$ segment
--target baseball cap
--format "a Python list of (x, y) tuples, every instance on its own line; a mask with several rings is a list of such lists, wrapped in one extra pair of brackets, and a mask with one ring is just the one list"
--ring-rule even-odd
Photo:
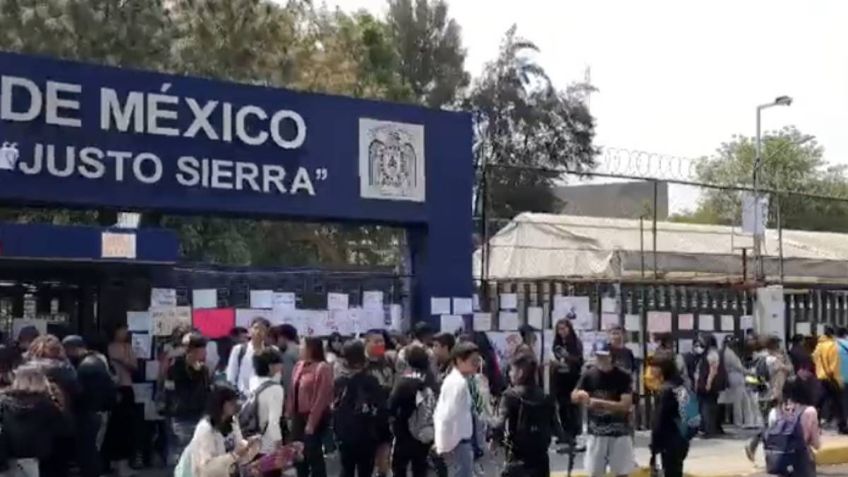
[(77, 335), (70, 335), (65, 337), (62, 341), (63, 346), (67, 349), (70, 348), (74, 349), (85, 348), (85, 342), (83, 338)]
[(610, 343), (606, 340), (600, 340), (594, 342), (592, 350), (594, 356), (609, 356), (611, 350)]

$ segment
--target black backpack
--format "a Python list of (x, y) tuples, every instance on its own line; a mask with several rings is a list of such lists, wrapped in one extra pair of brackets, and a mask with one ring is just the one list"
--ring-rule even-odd
[(268, 426), (267, 421), (263, 426), (260, 422), (259, 411), (259, 398), (262, 392), (272, 386), (280, 386), (280, 384), (270, 380), (264, 382), (255, 390), (249, 395), (247, 400), (240, 409), (238, 416), (238, 420), (241, 433), (246, 437), (250, 437), (264, 434)]
[[(365, 373), (361, 372), (349, 378), (343, 383), (341, 391), (333, 402), (333, 429), (338, 442), (344, 444), (354, 444), (358, 445), (364, 442), (376, 442), (378, 438), (378, 423), (382, 410), (379, 403), (379, 397), (375, 394), (380, 390), (375, 378)], [(368, 378), (373, 378), (375, 386), (368, 386)]]
[(553, 434), (554, 418), (553, 407), (548, 396), (539, 401), (529, 400), (519, 396), (519, 407), (514, 429), (507, 428), (507, 447), (510, 453), (514, 453), (515, 449), (520, 449), (525, 452), (540, 449), (546, 449), (550, 446)]

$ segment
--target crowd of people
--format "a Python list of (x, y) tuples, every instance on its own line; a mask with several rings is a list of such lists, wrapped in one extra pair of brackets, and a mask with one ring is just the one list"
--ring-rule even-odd
[[(73, 335), (61, 339), (25, 327), (11, 346), (0, 346), (0, 475), (63, 477), (73, 468), (83, 477), (133, 475), (137, 456), (157, 450), (176, 477), (278, 476), (292, 466), (300, 477), (326, 477), (326, 456), (338, 451), (342, 477), (427, 476), (469, 477), (480, 474), (479, 461), (487, 454), (502, 454), (501, 476), (550, 476), (549, 449), (554, 438), (570, 451), (585, 452), (584, 466), (589, 476), (628, 475), (635, 469), (634, 432), (640, 395), (651, 399), (651, 465), (661, 465), (666, 477), (682, 476), (691, 438), (721, 436), (724, 421), (759, 430), (744, 449), (752, 461), (762, 443), (769, 469), (779, 475), (816, 475), (812, 450), (820, 445), (819, 417), (834, 421), (839, 432), (846, 433), (846, 386), (848, 379), (848, 331), (827, 328), (816, 344), (796, 336), (786, 352), (777, 337), (726, 339), (720, 346), (712, 334), (700, 333), (690, 353), (676, 353), (670, 335), (658, 334), (643, 367), (626, 344), (623, 328), (608, 329), (607, 339), (593, 342), (588, 353), (569, 319), (556, 322), (549, 368), (541, 365), (536, 349), (537, 330), (521, 327), (522, 341), (502, 363), (485, 333), (435, 333), (426, 323), (418, 323), (408, 337), (373, 329), (360, 337), (301, 338), (291, 325), (274, 326), (262, 318), (255, 318), (248, 329), (234, 328), (228, 338), (211, 343), (193, 330), (178, 330), (158, 348), (158, 379), (152, 399), (164, 419), (142, 424), (134, 386), (141, 362), (135, 357), (126, 326), (116, 327), (104, 347)], [(546, 392), (545, 369), (550, 379)]]

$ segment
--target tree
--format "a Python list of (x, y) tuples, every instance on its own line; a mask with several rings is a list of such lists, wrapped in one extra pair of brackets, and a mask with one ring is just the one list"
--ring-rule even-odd
[(509, 218), (523, 211), (551, 212), (557, 210), (559, 201), (552, 192), (556, 179), (563, 179), (553, 169), (565, 169), (578, 172), (590, 169), (595, 165), (594, 158), (598, 151), (593, 145), (594, 121), (579, 93), (589, 85), (578, 85), (565, 91), (556, 90), (545, 71), (531, 56), (539, 50), (533, 43), (516, 36), (516, 27), (512, 26), (503, 40), (498, 58), (487, 65), (482, 76), (474, 86), (466, 106), (475, 113), (477, 126), (475, 149), (476, 162), (486, 164), (487, 210), (491, 210), (497, 217)]
[[(848, 198), (848, 179), (843, 168), (825, 167), (822, 148), (812, 136), (805, 135), (792, 126), (775, 132), (767, 133), (763, 138), (762, 166), (760, 172), (761, 187), (765, 190), (813, 193), (824, 196)], [(776, 227), (779, 219), (784, 228), (810, 230), (848, 231), (848, 222), (845, 218), (848, 211), (848, 201), (800, 197), (796, 195), (769, 193), (769, 226)], [(755, 139), (743, 136), (734, 136), (731, 141), (720, 145), (715, 156), (701, 162), (696, 169), (697, 181), (707, 184), (750, 187), (756, 153)], [(742, 192), (723, 189), (709, 189), (704, 191), (695, 210), (671, 218), (677, 221), (731, 225), (740, 223)]]
[(392, 41), (397, 49), (396, 56), (399, 61), (399, 71), (403, 80), (412, 90), (415, 102), (436, 108), (454, 104), (463, 88), (469, 84), (469, 75), (464, 67), (466, 53), (462, 46), (460, 26), (454, 20), (449, 18), (447, 4), (442, 0), (388, 0), (389, 7), (386, 22)]

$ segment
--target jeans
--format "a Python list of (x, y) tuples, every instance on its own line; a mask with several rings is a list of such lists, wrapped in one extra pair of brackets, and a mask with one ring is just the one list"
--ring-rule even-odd
[(575, 438), (582, 433), (582, 424), (580, 407), (572, 402), (571, 395), (579, 379), (579, 374), (571, 373), (555, 374), (556, 392), (556, 397), (558, 408), (558, 415), (562, 428), (564, 441), (569, 443), (574, 442)]
[(342, 444), (339, 447), (342, 468), (341, 477), (371, 477), (374, 470), (377, 447), (373, 445), (354, 446)]
[(837, 426), (840, 432), (845, 432), (848, 428), (846, 425), (846, 420), (844, 408), (845, 402), (843, 391), (838, 384), (830, 380), (820, 380), (821, 386), (823, 391), (820, 398), (818, 408), (824, 411), (826, 402), (830, 402), (830, 418), (836, 420)]
[(185, 419), (173, 418), (169, 423), (170, 436), (168, 440), (169, 451), (168, 453), (172, 463), (178, 462), (183, 452), (190, 442), (194, 434), (195, 429), (199, 421), (195, 419)]
[(294, 417), (292, 425), (292, 437), (294, 441), (302, 441), (304, 445), (303, 455), (303, 459), (296, 464), (297, 474), (298, 477), (326, 477), (326, 465), (323, 452), (323, 439), (328, 427), (328, 419), (324, 418), (312, 435), (306, 435), (305, 432), (308, 416), (306, 415), (298, 415)]
[(448, 477), (473, 477), (474, 457), (472, 444), (470, 440), (463, 440), (450, 452), (444, 454), (444, 458), (448, 471)]
[(408, 468), (411, 467), (412, 471), (412, 477), (427, 477), (428, 467), (427, 458), (431, 446), (420, 442), (414, 439), (409, 440), (398, 438), (395, 443), (392, 459), (392, 471), (393, 477), (404, 477), (408, 476)]

